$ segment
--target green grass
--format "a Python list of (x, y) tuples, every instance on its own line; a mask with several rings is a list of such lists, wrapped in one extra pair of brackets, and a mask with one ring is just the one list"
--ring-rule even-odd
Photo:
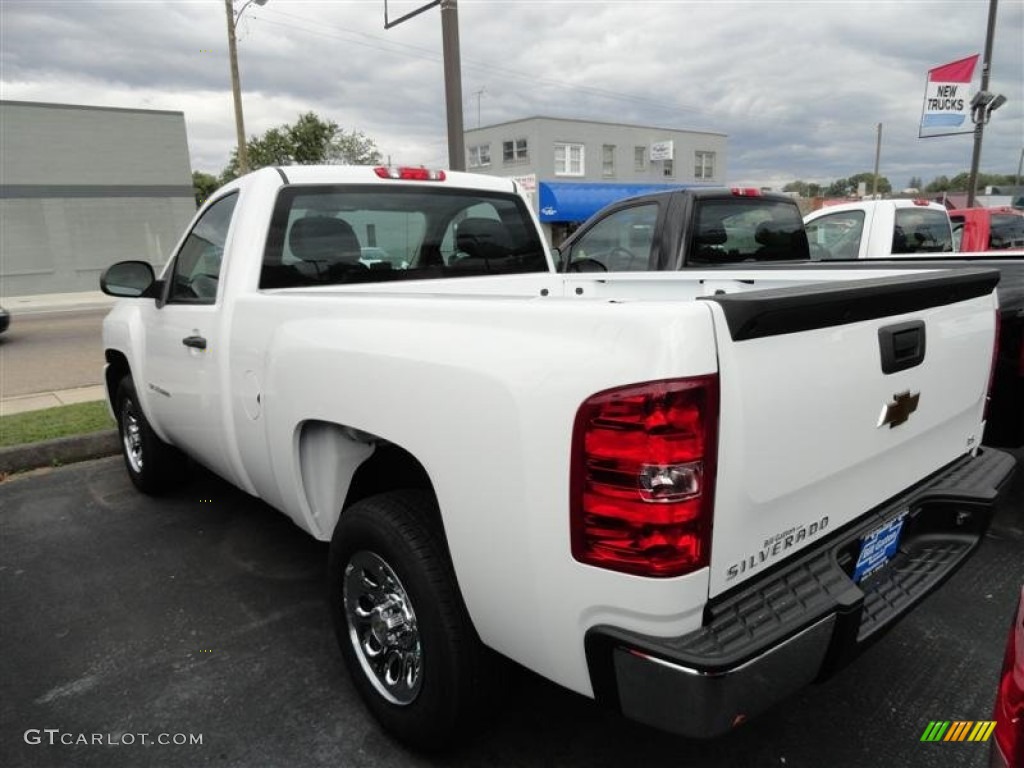
[(105, 401), (98, 401), (57, 407), (0, 417), (0, 447), (32, 443), (50, 439), (99, 431), (113, 427), (114, 423), (107, 412), (107, 407)]

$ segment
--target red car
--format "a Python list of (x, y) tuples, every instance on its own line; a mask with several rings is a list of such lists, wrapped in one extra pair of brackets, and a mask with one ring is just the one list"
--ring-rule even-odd
[(1022, 586), (1020, 598), (1008, 639), (998, 690), (993, 717), (996, 723), (993, 733), (992, 757), (991, 764), (998, 767), (1019, 768), (1024, 765), (1024, 586)]
[(1003, 206), (1002, 208), (970, 208), (951, 210), (949, 215), (953, 228), (953, 233), (956, 250), (962, 252), (976, 252), (1020, 248), (1024, 248), (1024, 211)]

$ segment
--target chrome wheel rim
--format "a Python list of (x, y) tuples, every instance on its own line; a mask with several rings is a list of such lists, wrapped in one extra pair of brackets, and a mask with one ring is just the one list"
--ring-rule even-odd
[(395, 573), (385, 560), (375, 553), (363, 550), (353, 554), (345, 568), (343, 598), (350, 642), (364, 674), (381, 696), (391, 703), (400, 706), (408, 705), (416, 699), (422, 684), (422, 651), (416, 616), (408, 594)]
[(143, 466), (143, 448), (140, 422), (135, 412), (134, 405), (131, 400), (127, 400), (123, 408), (121, 423), (123, 445), (126, 458), (133, 472), (137, 474), (142, 472)]

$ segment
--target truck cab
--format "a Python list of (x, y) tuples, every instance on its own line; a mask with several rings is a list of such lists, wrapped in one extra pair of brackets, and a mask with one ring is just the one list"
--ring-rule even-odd
[(949, 215), (941, 204), (918, 199), (913, 200), (899, 199), (852, 202), (823, 208), (804, 216), (804, 221), (813, 258), (820, 260), (846, 260), (864, 258), (883, 258), (954, 252), (954, 240)]

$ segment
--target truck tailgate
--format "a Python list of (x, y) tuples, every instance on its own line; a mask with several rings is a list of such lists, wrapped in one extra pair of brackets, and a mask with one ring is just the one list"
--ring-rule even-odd
[(960, 270), (822, 285), (710, 296), (718, 343), (721, 396), (718, 467), (710, 570), (710, 596), (718, 595), (786, 560), (790, 555), (864, 516), (867, 512), (977, 446), (993, 354), (996, 270)]

